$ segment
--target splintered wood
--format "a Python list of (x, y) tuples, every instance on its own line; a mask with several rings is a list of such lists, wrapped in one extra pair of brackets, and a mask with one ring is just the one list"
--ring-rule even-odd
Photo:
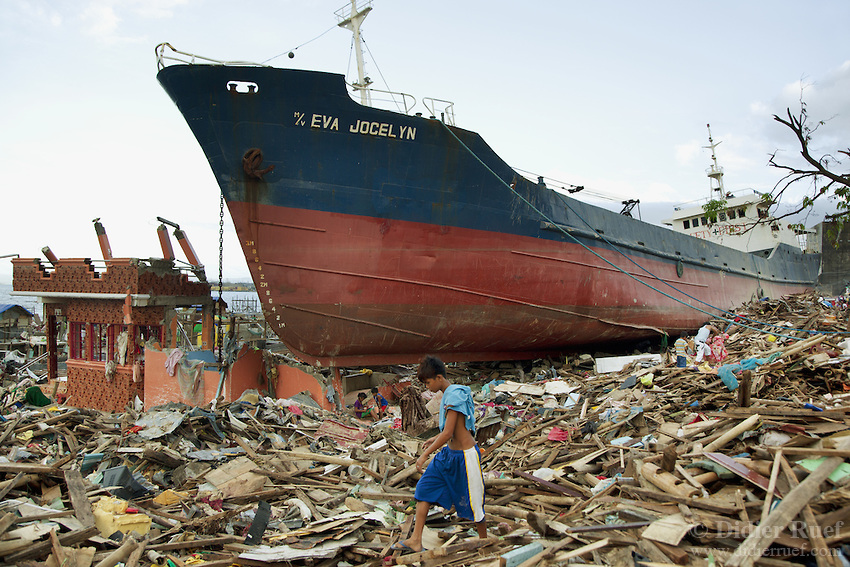
[(0, 429), (0, 563), (22, 565), (296, 565), (329, 567), (345, 565), (522, 566), (577, 564), (616, 565), (847, 565), (850, 515), (850, 392), (847, 311), (813, 294), (747, 304), (735, 313), (734, 322), (713, 321), (725, 339), (707, 362), (679, 367), (669, 352), (573, 354), (561, 359), (448, 365), (449, 381), (469, 385), (475, 398), (477, 435), (486, 490), (485, 513), (489, 537), (479, 540), (471, 522), (437, 506), (430, 509), (421, 551), (398, 547), (413, 531), (414, 491), (419, 475), (415, 463), (424, 441), (436, 434), (440, 400), (416, 384), (414, 366), (387, 367), (381, 376), (396, 376), (390, 417), (377, 423), (355, 419), (352, 411), (328, 413), (306, 398), (274, 400), (255, 395), (211, 409), (170, 404), (141, 413), (110, 414), (58, 405), (41, 408), (7, 406)]

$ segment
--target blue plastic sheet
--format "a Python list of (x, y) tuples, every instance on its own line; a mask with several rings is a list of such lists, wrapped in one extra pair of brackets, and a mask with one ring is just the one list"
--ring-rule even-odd
[(735, 374), (746, 370), (752, 370), (763, 364), (771, 363), (782, 355), (782, 352), (772, 354), (770, 357), (760, 359), (754, 358), (745, 359), (736, 364), (722, 365), (718, 370), (718, 376), (726, 387), (731, 391), (733, 391), (738, 388), (738, 381)]

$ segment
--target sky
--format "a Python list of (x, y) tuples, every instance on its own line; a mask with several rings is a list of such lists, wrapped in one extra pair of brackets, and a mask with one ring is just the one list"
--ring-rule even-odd
[[(376, 88), (454, 101), (457, 126), (478, 132), (510, 166), (620, 199), (639, 199), (642, 219), (655, 223), (671, 215), (673, 205), (706, 198), (710, 190), (705, 171), (710, 165), (706, 124), (710, 123), (727, 189), (770, 191), (783, 175), (766, 164), (772, 152), (792, 163), (800, 151), (791, 132), (773, 121), (772, 115), (799, 110), (801, 97), (813, 121), (825, 120), (815, 136), (815, 149), (824, 153), (847, 148), (850, 129), (850, 1), (818, 0), (805, 4), (787, 0), (652, 1), (548, 1), (375, 0), (362, 28), (366, 48), (366, 70)], [(0, 71), (6, 82), (0, 92), (0, 166), (4, 213), (0, 222), (0, 256), (40, 257), (44, 245), (60, 257), (102, 257), (91, 220), (101, 218), (115, 257), (161, 257), (156, 231), (158, 215), (181, 225), (213, 280), (218, 275), (219, 191), (208, 164), (184, 120), (156, 80), (155, 45), (167, 41), (180, 50), (220, 60), (239, 60), (340, 73), (356, 79), (350, 32), (337, 27), (334, 12), (349, 4), (342, 0), (3, 0), (0, 6)], [(247, 280), (250, 276), (229, 218), (225, 216), (223, 279)], [(0, 283), (11, 282), (11, 261), (0, 258)], [(802, 197), (803, 187), (780, 205), (780, 211)], [(818, 211), (804, 221), (810, 227), (823, 219)], [(172, 238), (178, 259), (185, 259)]]

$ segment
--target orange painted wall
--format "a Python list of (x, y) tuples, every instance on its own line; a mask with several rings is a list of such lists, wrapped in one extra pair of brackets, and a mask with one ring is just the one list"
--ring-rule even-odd
[[(146, 410), (152, 407), (174, 401), (191, 404), (192, 402), (183, 399), (176, 376), (168, 376), (165, 366), (170, 350), (161, 351), (145, 349), (144, 401)], [(263, 395), (267, 395), (268, 390), (265, 377), (262, 352), (243, 346), (224, 383), (222, 393), (226, 402), (237, 400), (245, 390), (256, 389)], [(279, 398), (287, 398), (304, 391), (308, 391), (313, 399), (324, 409), (333, 410), (333, 405), (327, 401), (320, 383), (314, 376), (297, 368), (286, 365), (279, 365), (277, 385), (275, 396)], [(203, 405), (209, 404), (214, 398), (220, 376), (217, 370), (205, 370), (204, 375), (204, 388)]]
[(288, 398), (305, 390), (310, 392), (311, 398), (319, 404), (322, 408), (330, 411), (334, 411), (334, 406), (327, 399), (323, 390), (322, 385), (314, 376), (299, 369), (288, 365), (278, 365), (278, 375), (276, 393), (277, 398)]
[[(171, 350), (159, 351), (145, 348), (145, 396), (144, 401), (146, 410), (172, 401), (195, 405), (183, 398), (176, 376), (169, 376), (166, 370), (165, 363)], [(220, 376), (217, 370), (205, 370), (203, 380), (203, 404), (208, 404), (214, 399)], [(230, 401), (230, 385), (229, 380), (225, 379), (222, 394), (226, 400)]]

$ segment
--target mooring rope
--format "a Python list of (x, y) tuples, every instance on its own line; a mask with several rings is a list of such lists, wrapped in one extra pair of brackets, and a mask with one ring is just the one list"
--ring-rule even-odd
[[(659, 289), (631, 274), (599, 254), (583, 243), (550, 218), (499, 176), (464, 143), (445, 123), (441, 122), (443, 126), (461, 146), (504, 186), (508, 188), (511, 192), (542, 218), (583, 248), (610, 266), (639, 283), (668, 298), (689, 308), (707, 315), (712, 318), (720, 319), (730, 324), (735, 324), (741, 327), (767, 334), (768, 332), (758, 328), (747, 325), (724, 316), (720, 316), (690, 304)], [(725, 315), (728, 311), (709, 304), (692, 297), (659, 278), (629, 258), (633, 263), (655, 279), (666, 284), (675, 290)], [(628, 258), (627, 256), (582, 218), (568, 203), (564, 201), (568, 208), (598, 236), (619, 253)], [(802, 340), (801, 338), (777, 333), (768, 333), (774, 336), (795, 340)]]

